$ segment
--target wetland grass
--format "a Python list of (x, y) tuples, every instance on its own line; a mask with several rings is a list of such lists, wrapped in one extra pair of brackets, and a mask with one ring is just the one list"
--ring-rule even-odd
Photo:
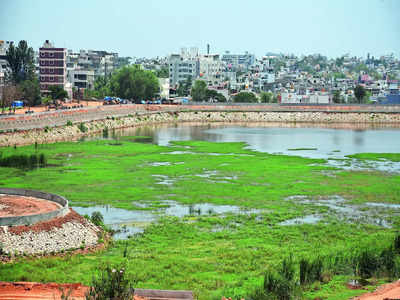
[[(259, 213), (240, 214), (228, 213), (223, 216), (212, 214), (199, 215), (195, 214), (181, 218), (164, 217), (146, 227), (144, 232), (126, 241), (116, 241), (103, 252), (57, 258), (27, 259), (22, 258), (13, 264), (1, 265), (0, 280), (18, 281), (23, 278), (30, 281), (80, 282), (90, 284), (92, 275), (102, 263), (118, 264), (126, 262), (126, 273), (135, 275), (137, 288), (172, 289), (191, 289), (199, 299), (214, 299), (222, 296), (243, 297), (262, 286), (266, 270), (279, 265), (283, 258), (293, 254), (294, 259), (309, 258), (323, 257), (323, 269), (331, 270), (331, 280), (314, 291), (304, 291), (304, 298), (311, 299), (318, 297), (332, 299), (339, 294), (344, 298), (356, 295), (363, 291), (348, 291), (343, 283), (352, 277), (355, 253), (375, 247), (389, 269), (391, 265), (390, 252), (381, 253), (392, 240), (396, 226), (400, 226), (400, 217), (394, 214), (390, 217), (394, 228), (385, 228), (360, 221), (356, 223), (339, 221), (334, 215), (316, 224), (278, 225), (283, 221), (329, 210), (329, 208), (285, 199), (299, 195), (314, 198), (338, 195), (354, 203), (379, 202), (400, 203), (400, 175), (388, 173), (344, 170), (323, 165), (325, 160), (283, 155), (275, 155), (248, 150), (245, 143), (217, 143), (194, 141), (176, 142), (167, 147), (120, 138), (118, 147), (112, 146), (108, 140), (60, 143), (2, 149), (3, 157), (43, 153), (53, 167), (21, 171), (12, 167), (0, 167), (1, 186), (42, 190), (62, 195), (68, 198), (71, 206), (110, 205), (117, 208), (135, 210), (144, 200), (151, 209), (158, 209), (161, 200), (171, 200), (185, 205), (204, 203), (260, 209)], [(319, 276), (319, 267), (311, 267), (303, 281), (312, 281)], [(154, 175), (160, 175), (171, 180), (171, 185), (160, 185)], [(335, 177), (325, 176), (324, 171), (336, 171)], [(393, 247), (398, 254), (400, 239)], [(308, 265), (313, 265), (314, 260), (308, 260)], [(182, 154), (170, 154), (176, 150)], [(322, 284), (317, 281), (308, 285)]]

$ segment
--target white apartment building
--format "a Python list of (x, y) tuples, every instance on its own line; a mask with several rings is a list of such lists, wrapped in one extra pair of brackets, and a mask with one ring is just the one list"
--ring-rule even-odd
[(197, 48), (189, 48), (191, 49), (181, 48), (181, 54), (171, 54), (168, 59), (169, 73), (169, 81), (171, 87), (176, 87), (178, 83), (187, 80), (190, 76), (193, 80), (199, 77), (200, 73), (200, 60)]
[(215, 86), (220, 85), (225, 78), (224, 75), (225, 67), (225, 63), (220, 60), (220, 56), (217, 54), (207, 54), (200, 57), (200, 79), (204, 80), (210, 86)]

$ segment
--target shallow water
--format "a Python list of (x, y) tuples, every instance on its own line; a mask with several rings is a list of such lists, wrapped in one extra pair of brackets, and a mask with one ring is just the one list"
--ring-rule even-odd
[[(379, 226), (386, 228), (391, 228), (392, 224), (385, 219), (391, 215), (387, 210), (387, 208), (398, 209), (400, 210), (400, 205), (396, 204), (380, 203), (374, 203), (370, 202), (362, 204), (356, 205), (348, 203), (347, 200), (340, 196), (336, 195), (314, 199), (303, 195), (299, 195), (295, 196), (287, 197), (286, 200), (298, 203), (329, 208), (328, 212), (317, 214), (321, 218), (317, 221), (333, 216), (340, 220), (352, 223), (361, 223)], [(299, 219), (300, 225), (302, 220), (310, 216), (305, 216), (287, 221), (291, 224), (281, 224), (282, 225), (295, 225), (296, 219)]]
[(103, 215), (105, 224), (118, 231), (114, 236), (115, 239), (125, 239), (137, 233), (143, 232), (145, 227), (157, 220), (162, 216), (173, 216), (182, 218), (186, 216), (193, 215), (197, 216), (206, 215), (243, 214), (261, 213), (261, 210), (251, 209), (244, 209), (238, 206), (224, 205), (218, 205), (207, 203), (203, 203), (191, 205), (187, 205), (169, 200), (158, 201), (157, 207), (151, 206), (151, 203), (140, 203), (134, 202), (133, 204), (138, 207), (145, 208), (152, 208), (155, 210), (130, 210), (115, 208), (108, 206), (76, 207), (71, 207), (81, 215), (87, 215), (91, 216), (93, 212), (98, 211)]
[[(355, 159), (346, 159), (346, 155), (369, 152), (374, 153), (398, 153), (400, 148), (400, 130), (399, 125), (393, 124), (372, 125), (364, 124), (322, 124), (300, 123), (244, 123), (200, 124), (183, 123), (125, 129), (116, 131), (116, 135), (129, 136), (129, 135), (150, 136), (154, 144), (163, 145), (168, 145), (173, 141), (179, 141), (200, 140), (216, 142), (244, 142), (248, 144), (248, 148), (256, 151), (301, 156), (305, 157), (329, 159), (327, 164), (344, 169), (367, 170), (375, 170), (393, 172), (400, 172), (400, 162), (382, 161), (362, 161)], [(196, 154), (190, 151), (175, 151), (168, 154)], [(228, 155), (230, 154), (208, 153), (206, 155)], [(305, 149), (294, 151), (292, 149)], [(339, 161), (334, 159), (345, 159)]]

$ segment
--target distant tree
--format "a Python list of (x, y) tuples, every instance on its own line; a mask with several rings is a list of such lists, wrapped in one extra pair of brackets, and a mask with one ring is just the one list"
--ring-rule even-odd
[(190, 92), (192, 84), (192, 77), (190, 76), (188, 76), (184, 82), (180, 82), (177, 89), (177, 95), (180, 96), (186, 96), (190, 94)]
[(41, 103), (40, 90), (38, 79), (34, 78), (36, 79), (22, 81), (18, 87), (21, 93), (21, 95), (22, 99), (26, 101), (28, 106), (35, 106), (40, 104)]
[(68, 97), (68, 93), (64, 90), (62, 86), (58, 85), (52, 85), (48, 88), (50, 92), (50, 96), (54, 102), (55, 103), (57, 102), (54, 100), (63, 100)]
[(21, 95), (19, 90), (16, 85), (8, 84), (4, 84), (6, 85), (0, 86), (1, 90), (1, 102), (2, 112), (4, 112), (7, 107), (11, 107), (11, 103), (15, 100), (19, 98)]
[(32, 47), (28, 47), (27, 42), (23, 40), (21, 40), (16, 48), (12, 43), (6, 53), (6, 59), (8, 63), (10, 70), (9, 78), (14, 84), (18, 84), (25, 80), (32, 80), (34, 77), (34, 52)]
[(215, 90), (211, 90), (207, 89), (206, 94), (207, 101), (208, 100), (212, 99), (220, 102), (226, 102), (227, 100), (225, 96), (220, 93), (219, 93)]
[(144, 99), (149, 99), (154, 98), (160, 89), (158, 79), (152, 71), (148, 71), (144, 70), (138, 65), (134, 65), (130, 66), (126, 66), (116, 71), (112, 76), (110, 82), (110, 89), (113, 94), (119, 97), (127, 99), (132, 99), (136, 101)]
[(366, 92), (364, 88), (365, 87), (363, 87), (359, 85), (357, 85), (354, 89), (354, 94), (359, 103), (361, 103), (364, 98), (366, 94)]
[(333, 99), (332, 99), (334, 103), (341, 103), (341, 100), (340, 91), (336, 90), (333, 95)]
[(257, 98), (253, 93), (249, 92), (240, 92), (233, 98), (234, 102), (247, 103), (254, 103), (258, 102), (257, 99)]
[(160, 69), (155, 71), (156, 76), (159, 78), (169, 78), (169, 71), (168, 67), (161, 67)]
[(277, 98), (275, 98), (273, 93), (269, 92), (262, 92), (260, 95), (260, 99), (262, 103), (271, 103), (276, 102), (275, 99)]
[(198, 102), (207, 100), (207, 86), (205, 82), (200, 80), (196, 80), (198, 81), (195, 81), (194, 85), (191, 91), (192, 99), (193, 101)]

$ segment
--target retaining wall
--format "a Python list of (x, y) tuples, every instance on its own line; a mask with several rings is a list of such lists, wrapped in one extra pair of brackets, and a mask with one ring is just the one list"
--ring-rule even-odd
[(43, 199), (50, 201), (55, 202), (61, 205), (61, 208), (50, 212), (45, 213), (22, 216), (0, 217), (0, 226), (30, 225), (37, 223), (37, 222), (49, 220), (53, 218), (63, 216), (69, 212), (68, 201), (67, 199), (59, 195), (32, 190), (23, 189), (7, 188), (0, 188), (0, 194), (5, 194), (32, 197)]
[(237, 103), (221, 104), (193, 103), (189, 105), (138, 105), (134, 104), (120, 105), (113, 105), (93, 107), (86, 107), (67, 110), (62, 110), (47, 112), (36, 113), (28, 115), (6, 115), (0, 116), (0, 131), (17, 130), (29, 130), (47, 127), (64, 126), (69, 120), (73, 123), (88, 122), (104, 119), (108, 117), (118, 117), (132, 115), (144, 115), (156, 112), (190, 112), (203, 111), (212, 112), (216, 111), (235, 112), (312, 112), (371, 113), (396, 114), (400, 114), (400, 105), (333, 105), (310, 104), (306, 105), (286, 104), (259, 104)]

